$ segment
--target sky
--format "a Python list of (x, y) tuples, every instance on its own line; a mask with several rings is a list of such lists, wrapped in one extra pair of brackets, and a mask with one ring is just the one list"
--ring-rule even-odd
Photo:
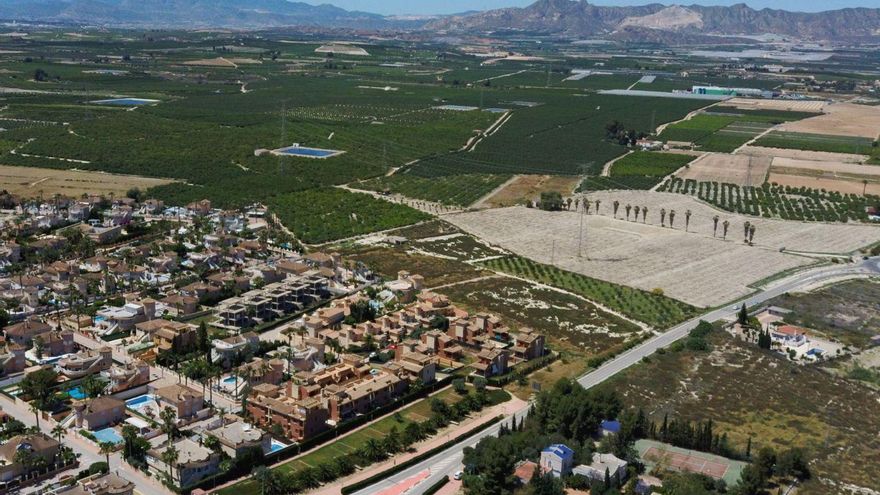
[[(394, 14), (448, 14), (474, 10), (485, 10), (513, 6), (526, 6), (535, 0), (299, 0), (312, 4), (329, 3), (350, 10), (358, 10), (389, 15)], [(851, 7), (878, 7), (877, 0), (744, 0), (747, 4), (754, 8), (770, 8), (797, 11), (814, 11), (830, 10)], [(642, 5), (655, 2), (651, 0), (590, 0), (590, 2), (599, 5)], [(740, 0), (686, 0), (679, 3), (686, 5), (696, 3), (703, 5), (730, 5), (743, 2)], [(656, 3), (675, 3), (663, 0), (657, 0)]]

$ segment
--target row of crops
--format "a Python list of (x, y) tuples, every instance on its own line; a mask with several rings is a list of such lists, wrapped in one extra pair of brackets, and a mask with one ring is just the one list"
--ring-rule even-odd
[(510, 175), (486, 174), (472, 174), (441, 176), (433, 178), (427, 178), (405, 173), (352, 183), (351, 186), (360, 189), (401, 194), (410, 198), (425, 200), (452, 206), (469, 206), (507, 181)]
[(659, 293), (649, 292), (612, 283), (570, 272), (548, 265), (535, 262), (526, 258), (515, 256), (509, 256), (485, 261), (480, 264), (491, 270), (525, 278), (570, 291), (627, 316), (658, 328), (667, 328), (684, 321), (696, 314), (696, 308), (680, 301), (665, 296)]
[(780, 218), (786, 220), (832, 222), (867, 221), (866, 207), (880, 205), (880, 197), (855, 195), (804, 187), (795, 187), (766, 183), (759, 187), (746, 187), (733, 184), (712, 182), (700, 182), (690, 179), (684, 180), (676, 177), (668, 180), (661, 186), (660, 191), (678, 193), (693, 196), (727, 211), (768, 218)]
[(642, 151), (635, 151), (617, 160), (612, 166), (609, 177), (595, 176), (585, 178), (577, 191), (582, 192), (621, 189), (650, 190), (666, 177), (691, 161), (694, 157), (688, 155)]
[(283, 224), (295, 232), (298, 238), (306, 243), (320, 243), (408, 225), (429, 219), (429, 215), (409, 207), (374, 198), (368, 194), (352, 193), (340, 189), (323, 188), (276, 196), (269, 201), (269, 205), (278, 215)]

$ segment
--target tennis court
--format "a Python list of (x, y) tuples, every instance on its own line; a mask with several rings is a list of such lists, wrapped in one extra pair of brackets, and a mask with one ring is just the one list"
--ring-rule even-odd
[(723, 479), (729, 486), (738, 482), (745, 463), (740, 461), (736, 461), (712, 454), (678, 448), (671, 445), (649, 440), (639, 440), (636, 444), (636, 448), (642, 461), (651, 469), (658, 466), (671, 471), (681, 471), (702, 474), (717, 479)]

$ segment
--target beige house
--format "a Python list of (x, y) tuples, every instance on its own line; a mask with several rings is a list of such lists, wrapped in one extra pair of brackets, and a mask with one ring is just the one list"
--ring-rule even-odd
[(76, 401), (73, 406), (76, 417), (75, 421), (77, 428), (85, 428), (89, 430), (99, 430), (116, 424), (124, 420), (126, 416), (125, 409), (126, 409), (125, 402), (119, 399), (107, 396), (103, 396), (86, 401)]
[(2, 445), (0, 445), (0, 482), (8, 482), (18, 478), (25, 473), (25, 468), (20, 464), (16, 462), (16, 453), (20, 451), (29, 451), (34, 455), (42, 458), (46, 463), (51, 464), (60, 450), (60, 443), (45, 434), (44, 433), (29, 435), (19, 435), (12, 438)]
[(134, 483), (113, 473), (102, 474), (98, 473), (79, 480), (76, 484), (57, 492), (60, 495), (132, 495), (135, 487)]
[[(171, 474), (181, 488), (190, 486), (205, 478), (214, 474), (218, 471), (221, 455), (209, 449), (188, 438), (183, 438), (172, 444), (177, 451), (178, 458), (175, 464), (171, 469)], [(166, 473), (167, 467), (161, 456), (169, 447), (164, 443), (159, 447), (149, 450), (147, 454), (147, 461), (150, 468), (157, 473)]]
[(201, 392), (180, 384), (175, 384), (158, 388), (150, 387), (162, 409), (169, 407), (173, 408), (176, 412), (178, 419), (186, 419), (196, 416), (204, 407), (204, 396)]

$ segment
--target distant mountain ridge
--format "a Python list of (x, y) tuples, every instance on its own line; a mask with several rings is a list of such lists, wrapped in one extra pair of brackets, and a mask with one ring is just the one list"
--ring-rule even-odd
[(729, 6), (691, 6), (653, 4), (629, 7), (613, 7), (592, 5), (585, 0), (539, 0), (528, 7), (498, 9), (465, 16), (451, 16), (428, 23), (425, 28), (430, 30), (466, 33), (466, 32), (519, 31), (574, 36), (623, 35), (633, 38), (640, 32), (647, 38), (658, 37), (656, 32), (674, 32), (686, 35), (719, 35), (723, 36), (756, 35), (769, 33), (806, 39), (825, 40), (880, 36), (880, 8), (853, 8), (814, 13), (793, 12), (769, 9), (755, 10), (744, 4)]
[(95, 25), (190, 28), (201, 27), (256, 28), (303, 25), (317, 25), (331, 27), (383, 28), (407, 23), (371, 13), (349, 11), (330, 5), (314, 5), (284, 0), (0, 0), (0, 18), (27, 21), (65, 22)]

